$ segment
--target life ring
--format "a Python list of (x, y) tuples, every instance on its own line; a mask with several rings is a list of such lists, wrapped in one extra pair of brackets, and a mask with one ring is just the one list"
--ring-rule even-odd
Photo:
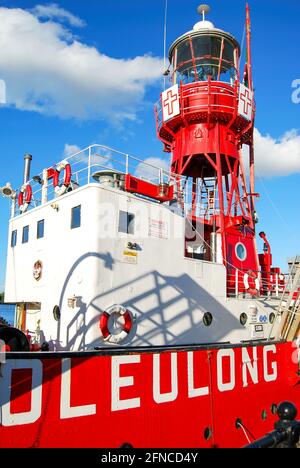
[[(55, 192), (57, 196), (61, 196), (65, 194), (67, 191), (71, 183), (72, 173), (71, 166), (69, 162), (65, 160), (58, 164), (55, 171), (54, 170), (53, 179), (53, 184)], [(59, 182), (60, 173), (64, 170), (65, 174), (63, 183), (61, 185)]]
[[(118, 344), (125, 340), (129, 335), (133, 327), (134, 320), (131, 312), (122, 306), (116, 305), (111, 307), (101, 314), (99, 325), (103, 340), (110, 343), (114, 344)], [(123, 317), (124, 323), (122, 331), (118, 334), (114, 334), (110, 331), (109, 326), (109, 319), (114, 315)]]
[[(259, 275), (254, 272), (251, 270), (249, 270), (244, 276), (244, 284), (246, 291), (246, 293), (248, 293), (252, 296), (259, 296), (260, 292), (260, 282)], [(250, 284), (250, 278), (254, 284), (255, 287), (251, 287)]]
[(18, 202), (19, 208), (21, 213), (25, 213), (27, 211), (30, 204), (32, 200), (33, 194), (32, 188), (30, 184), (28, 183), (26, 184), (25, 184), (21, 187), (20, 192), (18, 196)]

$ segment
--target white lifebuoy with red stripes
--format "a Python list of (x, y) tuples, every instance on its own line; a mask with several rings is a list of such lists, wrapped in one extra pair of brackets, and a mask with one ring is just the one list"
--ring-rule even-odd
[[(260, 292), (260, 282), (259, 275), (251, 270), (249, 270), (244, 276), (244, 284), (246, 292), (247, 293), (248, 293), (252, 296), (259, 296)], [(251, 281), (252, 285), (250, 283)]]
[[(53, 174), (53, 184), (55, 192), (57, 196), (61, 196), (65, 194), (67, 191), (71, 183), (72, 173), (71, 166), (69, 162), (65, 160), (63, 161), (57, 165), (56, 169)], [(62, 184), (61, 185), (59, 181), (60, 175), (63, 170), (64, 172), (64, 180)]]
[(21, 213), (25, 213), (27, 211), (30, 204), (32, 200), (33, 193), (31, 185), (29, 183), (25, 184), (21, 187), (20, 192), (18, 196), (18, 202), (19, 208)]
[[(133, 327), (134, 319), (131, 312), (124, 307), (120, 305), (114, 305), (101, 314), (99, 325), (102, 337), (102, 339), (106, 342), (114, 344), (118, 344), (124, 341), (129, 335)], [(110, 323), (111, 317), (114, 317), (115, 321), (122, 320), (122, 329), (119, 333), (115, 334), (112, 332)]]

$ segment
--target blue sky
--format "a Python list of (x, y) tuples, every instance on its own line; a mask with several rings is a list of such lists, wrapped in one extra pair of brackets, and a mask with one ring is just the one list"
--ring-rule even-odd
[[(9, 181), (17, 188), (22, 184), (23, 156), (27, 151), (34, 155), (33, 171), (37, 172), (61, 159), (66, 144), (84, 147), (95, 142), (113, 147), (143, 158), (154, 157), (164, 158), (161, 145), (156, 138), (153, 105), (158, 98), (162, 84), (160, 74), (163, 51), (163, 30), (164, 0), (115, 0), (111, 2), (95, 0), (67, 0), (55, 2), (60, 9), (60, 15), (55, 16), (52, 2), (11, 0), (0, 2), (0, 77), (6, 81), (9, 107), (0, 107), (1, 129), (0, 137), (1, 185)], [(279, 0), (252, 0), (253, 64), (257, 106), (257, 134), (258, 172), (257, 189), (262, 195), (257, 207), (260, 218), (259, 229), (267, 232), (273, 248), (274, 262), (284, 269), (287, 257), (300, 253), (298, 207), (300, 180), (300, 105), (292, 103), (292, 81), (300, 78), (299, 45), (300, 0), (290, 0), (283, 5)], [(209, 18), (218, 27), (234, 34), (241, 41), (244, 26), (245, 2), (241, 0), (210, 0), (212, 11)], [(168, 44), (192, 27), (198, 19), (196, 12), (199, 1), (169, 0), (168, 31)], [(0, 199), (1, 224), (0, 229), (0, 248), (2, 261), (0, 268), (0, 289), (4, 281), (8, 213), (7, 200)], [(13, 29), (16, 18), (26, 28), (26, 40), (21, 50), (22, 37), (17, 38)], [(55, 50), (59, 50), (63, 42), (69, 46), (65, 62), (56, 60)], [(48, 7), (48, 17), (43, 16), (43, 7)], [(80, 86), (75, 80), (77, 73), (81, 80)], [(82, 60), (89, 71), (82, 70)], [(98, 65), (94, 70), (93, 56)], [(35, 97), (36, 87), (41, 95)], [(46, 95), (49, 87), (51, 96)], [(79, 46), (73, 47), (74, 40)]]

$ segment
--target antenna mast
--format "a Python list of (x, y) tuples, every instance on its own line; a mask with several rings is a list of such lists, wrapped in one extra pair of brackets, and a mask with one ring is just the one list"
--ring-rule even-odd
[(165, 7), (164, 27), (164, 89), (166, 89), (166, 77), (167, 79), (166, 71), (167, 53), (167, 25), (168, 7), (168, 0), (166, 0)]
[(198, 8), (197, 10), (200, 15), (202, 15), (203, 21), (204, 23), (206, 19), (205, 15), (209, 13), (210, 12), (210, 8), (209, 5), (205, 4), (201, 4)]

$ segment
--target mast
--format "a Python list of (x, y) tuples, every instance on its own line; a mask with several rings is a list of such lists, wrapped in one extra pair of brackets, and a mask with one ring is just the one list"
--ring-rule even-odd
[[(252, 69), (252, 61), (251, 38), (251, 27), (250, 8), (248, 2), (246, 5), (246, 27), (247, 49), (247, 54), (246, 69), (247, 83), (250, 90), (254, 92), (253, 86)], [(249, 144), (249, 164), (250, 168), (249, 172), (250, 194), (252, 216), (254, 216), (255, 210), (255, 168), (254, 145), (254, 126), (253, 124), (251, 134), (251, 138)]]

